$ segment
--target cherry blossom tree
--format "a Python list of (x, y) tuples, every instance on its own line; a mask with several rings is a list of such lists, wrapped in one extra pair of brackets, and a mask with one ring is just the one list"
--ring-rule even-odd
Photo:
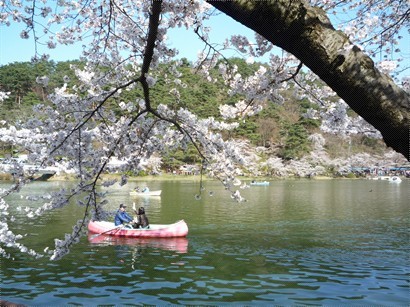
[[(267, 41), (295, 55), (302, 63), (308, 67), (331, 88), (354, 110), (381, 133), (386, 143), (409, 159), (409, 114), (410, 98), (407, 92), (395, 84), (392, 78), (380, 72), (371, 57), (365, 53), (361, 46), (356, 45), (355, 41), (367, 43), (372, 47), (376, 44), (376, 50), (371, 47), (371, 55), (378, 51), (392, 52), (387, 45), (394, 46), (401, 27), (409, 26), (410, 7), (407, 1), (372, 1), (356, 1), (349, 5), (346, 1), (339, 1), (333, 5), (328, 1), (321, 1), (322, 7), (309, 5), (308, 1), (209, 1), (214, 7), (259, 33)], [(346, 9), (357, 9), (357, 16), (345, 33), (334, 28), (326, 14), (325, 9), (334, 8), (342, 5), (347, 5)], [(390, 70), (396, 66), (396, 61), (383, 61), (379, 64), (382, 69)], [(379, 34), (375, 34), (374, 24), (378, 24), (381, 29)], [(373, 12), (380, 12), (380, 17)], [(352, 40), (349, 36), (356, 35)], [(318, 5), (320, 1), (313, 1)]]
[[(52, 260), (60, 259), (80, 237), (90, 219), (105, 219), (109, 214), (103, 209), (107, 202), (105, 193), (97, 192), (96, 188), (113, 157), (123, 162), (122, 173), (143, 169), (147, 160), (164, 152), (193, 144), (202, 159), (202, 171), (220, 180), (238, 201), (244, 200), (237, 189), (239, 183), (235, 177), (245, 165), (256, 166), (256, 160), (245, 141), (224, 138), (222, 132), (238, 127), (238, 122), (261, 111), (266, 101), (285, 103), (280, 91), (293, 87), (321, 106), (325, 130), (342, 121), (345, 131), (363, 125), (346, 118), (346, 106), (341, 102), (329, 104), (327, 98), (336, 94), (383, 135), (385, 143), (408, 158), (409, 94), (394, 83), (393, 79), (379, 70), (370, 56), (392, 53), (388, 47), (396, 44), (401, 29), (408, 25), (408, 1), (391, 1), (389, 9), (380, 8), (380, 1), (338, 1), (336, 5), (328, 1), (311, 1), (312, 6), (306, 1), (197, 1), (193, 0), (113, 1), (90, 0), (49, 2), (45, 1), (16, 1), (0, 2), (0, 21), (4, 26), (19, 22), (26, 26), (20, 37), (27, 39), (32, 38), (36, 47), (45, 44), (50, 48), (84, 42), (83, 59), (87, 64), (83, 67), (72, 67), (81, 85), (69, 87), (68, 82), (48, 97), (52, 105), (37, 105), (34, 109), (36, 116), (13, 128), (15, 132), (11, 141), (30, 153), (28, 159), (46, 164), (54, 164), (62, 155), (68, 160), (67, 168), (78, 176), (78, 186), (70, 191), (62, 190), (49, 196), (39, 209), (22, 208), (29, 216), (34, 217), (48, 210), (66, 205), (71, 197), (77, 196), (79, 205), (84, 207), (85, 215), (63, 239), (56, 239), (54, 250), (34, 251), (18, 242), (21, 236), (9, 230), (10, 217), (4, 196), (19, 191), (26, 182), (24, 172), (11, 188), (1, 192), (0, 240), (2, 256), (8, 256), (6, 249), (15, 248), (38, 257), (48, 255)], [(169, 47), (167, 43), (169, 29), (178, 27), (191, 28), (204, 43), (204, 50), (194, 64), (197, 72), (210, 82), (224, 82), (229, 88), (228, 96), (238, 94), (243, 98), (235, 104), (219, 107), (223, 120), (198, 117), (189, 110), (177, 106), (181, 98), (179, 91), (184, 85), (180, 80), (179, 68), (183, 63), (177, 60), (178, 50)], [(228, 15), (256, 32), (255, 43), (240, 35), (229, 38), (223, 46), (216, 46), (209, 41), (207, 21), (215, 14), (215, 9)], [(224, 49), (235, 47), (252, 61), (271, 53), (275, 45), (285, 50), (282, 57), (272, 52), (265, 64), (251, 76), (243, 77), (224, 55)], [(282, 162), (272, 158), (264, 164), (275, 174), (293, 173), (299, 176), (325, 172), (322, 166), (308, 158), (290, 162), (286, 169)], [(346, 8), (356, 11), (356, 17), (344, 25), (345, 33), (334, 28), (326, 14), (326, 10), (337, 13)], [(158, 79), (170, 85), (169, 95), (176, 101), (176, 108), (151, 97)], [(380, 68), (392, 70), (404, 69), (383, 57)], [(123, 175), (120, 180), (104, 180), (101, 185), (108, 187), (117, 183), (124, 186), (127, 182), (127, 176)], [(322, 80), (329, 86), (321, 91), (311, 85), (315, 77)], [(174, 63), (168, 71), (161, 71), (159, 63)], [(209, 73), (211, 67), (218, 67), (220, 75), (217, 79)], [(380, 32), (367, 37), (369, 30), (375, 30), (374, 24), (380, 24)], [(124, 93), (135, 90), (137, 94), (131, 101)], [(111, 104), (116, 104), (121, 112), (112, 111)], [(314, 74), (302, 72), (304, 66), (308, 67)], [(47, 82), (47, 77), (39, 76), (38, 82)], [(320, 147), (320, 136), (312, 139)]]

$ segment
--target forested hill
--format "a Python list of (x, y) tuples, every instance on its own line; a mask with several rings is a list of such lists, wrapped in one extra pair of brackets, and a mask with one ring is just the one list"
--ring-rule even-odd
[[(265, 148), (265, 152), (287, 161), (294, 159), (299, 159), (313, 150), (309, 136), (316, 133), (321, 133), (326, 139), (325, 151), (330, 158), (345, 158), (362, 151), (372, 155), (383, 155), (387, 148), (382, 141), (370, 138), (363, 135), (356, 135), (346, 139), (335, 135), (325, 134), (319, 131), (320, 120), (307, 119), (301, 115), (309, 108), (316, 108), (305, 99), (297, 100), (291, 92), (282, 92), (285, 102), (282, 106), (267, 101), (265, 109), (258, 115), (241, 121), (239, 128), (226, 137), (235, 137), (246, 138), (256, 147)], [(32, 106), (39, 103), (48, 103), (47, 98), (54, 89), (68, 83), (68, 87), (75, 85), (76, 77), (70, 67), (71, 65), (82, 66), (82, 62), (49, 62), (45, 61), (36, 63), (24, 62), (17, 62), (0, 67), (0, 91), (10, 92), (9, 98), (2, 102), (0, 110), (0, 120), (5, 120), (9, 123), (15, 121), (24, 120), (30, 116)], [(212, 116), (219, 118), (218, 105), (223, 104), (229, 104), (236, 103), (240, 97), (227, 95), (227, 89), (222, 81), (211, 83), (204, 80), (200, 75), (196, 74), (188, 60), (182, 59), (183, 65), (180, 80), (186, 85), (181, 91), (181, 97), (177, 102), (168, 94), (171, 86), (159, 78), (151, 93), (153, 104), (165, 103), (170, 106), (184, 107), (192, 111), (201, 117)], [(244, 76), (252, 74), (259, 67), (258, 63), (248, 64), (242, 59), (229, 59), (238, 66), (238, 71)], [(139, 98), (140, 92), (131, 90), (126, 94), (130, 101), (135, 101)], [(49, 76), (48, 86), (44, 87), (36, 82), (36, 77)], [(188, 154), (179, 153), (178, 159), (188, 162), (194, 161), (195, 157)], [(9, 148), (3, 144), (0, 155), (4, 155)], [(118, 102), (112, 101), (111, 105), (114, 111), (118, 106)], [(166, 72), (169, 67), (165, 65), (157, 68)], [(217, 77), (217, 70), (210, 72)]]

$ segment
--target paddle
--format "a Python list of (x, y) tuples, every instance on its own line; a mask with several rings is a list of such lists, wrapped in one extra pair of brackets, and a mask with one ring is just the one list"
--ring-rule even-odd
[(90, 238), (91, 240), (98, 236), (109, 232), (116, 229), (118, 230), (122, 228), (124, 225), (122, 224), (120, 225), (119, 225), (113, 228), (103, 232), (93, 235)]

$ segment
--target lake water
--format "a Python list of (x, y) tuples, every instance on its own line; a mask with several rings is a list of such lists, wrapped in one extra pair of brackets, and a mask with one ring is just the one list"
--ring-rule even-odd
[[(409, 224), (410, 220), (410, 180), (403, 180), (401, 184), (369, 180), (294, 180), (272, 181), (270, 186), (253, 186), (241, 192), (249, 201), (242, 203), (235, 203), (222, 186), (215, 182), (205, 182), (201, 200), (194, 199), (200, 188), (197, 182), (159, 181), (149, 182), (151, 190), (162, 189), (162, 197), (142, 198), (130, 197), (128, 192), (138, 184), (133, 182), (110, 190), (110, 209), (116, 210), (120, 202), (144, 206), (151, 223), (171, 223), (183, 218), (189, 226), (189, 237), (180, 239), (128, 240), (99, 236), (94, 240), (84, 237), (63, 260), (52, 262), (42, 258), (36, 260), (24, 255), (16, 255), (14, 259), (1, 259), (1, 295), (3, 299), (17, 303), (39, 306), (57, 306), (138, 305), (142, 304), (163, 305), (338, 305), (361, 305), (406, 306), (410, 304), (409, 274), (410, 258)], [(39, 252), (46, 246), (53, 248), (53, 238), (71, 232), (71, 225), (82, 216), (81, 208), (71, 206), (49, 213), (37, 220), (24, 219), (16, 222), (13, 227), (29, 235), (23, 241)], [(70, 185), (64, 182), (33, 182), (23, 190), (23, 194), (42, 193)], [(11, 205), (28, 205), (27, 201), (19, 196), (9, 196), (7, 200)], [(139, 186), (144, 186), (145, 182), (138, 182)], [(7, 185), (4, 181), (0, 187)]]

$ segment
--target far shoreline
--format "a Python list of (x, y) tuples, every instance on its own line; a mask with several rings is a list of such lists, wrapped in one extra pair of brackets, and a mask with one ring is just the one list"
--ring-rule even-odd
[[(130, 182), (151, 181), (192, 181), (196, 182), (205, 181), (219, 181), (218, 179), (209, 177), (204, 175), (183, 175), (165, 174), (160, 175), (133, 176), (130, 176), (126, 179)], [(270, 181), (293, 180), (321, 180), (344, 179), (366, 179), (362, 177), (350, 178), (342, 177), (320, 176), (316, 176), (308, 178), (306, 177), (297, 177), (293, 176), (283, 177), (259, 177), (241, 176), (236, 178), (242, 181)], [(71, 175), (59, 175), (51, 177), (48, 181), (72, 181), (77, 180)], [(121, 180), (121, 175), (117, 174), (105, 174), (101, 176), (101, 180)]]
[[(164, 174), (159, 175), (133, 176), (130, 176), (126, 179), (130, 182), (153, 181), (188, 181), (192, 182), (209, 181), (219, 181), (215, 178), (211, 178), (207, 176), (195, 175), (184, 175)], [(293, 176), (281, 177), (259, 177), (241, 176), (236, 178), (242, 181), (271, 181), (294, 180), (322, 180), (345, 179), (368, 179), (364, 177), (343, 177), (327, 176), (319, 175), (321, 176), (305, 177), (297, 177)], [(68, 174), (62, 174), (58, 175), (55, 175), (43, 181), (48, 181), (52, 182), (59, 181), (75, 181), (77, 180), (74, 175)], [(121, 174), (102, 174), (100, 180), (121, 180)], [(0, 173), (0, 181), (13, 181), (12, 175), (8, 174)]]
[[(205, 175), (184, 175), (164, 174), (159, 175), (133, 176), (126, 177), (128, 182), (141, 182), (148, 181), (146, 182), (161, 181), (183, 181), (190, 182), (213, 181), (219, 181), (218, 179), (209, 177)], [(236, 178), (243, 182), (254, 181), (272, 181), (295, 180), (368, 180), (373, 178), (358, 176), (333, 176), (317, 175), (319, 176), (305, 177), (288, 176), (286, 177), (274, 177), (260, 176), (262, 177), (241, 176)], [(51, 177), (46, 180), (38, 180), (34, 179), (33, 181), (47, 181), (51, 182), (64, 181), (75, 181), (77, 180), (73, 174), (59, 174)], [(102, 174), (99, 180), (115, 180), (120, 181), (122, 175), (118, 174)], [(13, 182), (13, 175), (5, 173), (0, 173), (0, 181), (8, 181)], [(397, 177), (406, 178), (403, 176), (399, 176)]]

